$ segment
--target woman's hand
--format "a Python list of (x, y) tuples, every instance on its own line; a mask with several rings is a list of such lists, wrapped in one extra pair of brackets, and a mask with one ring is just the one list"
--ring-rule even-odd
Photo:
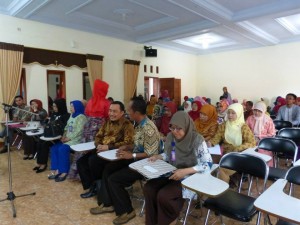
[(174, 180), (176, 180), (177, 181), (182, 179), (187, 175), (190, 173), (186, 170), (188, 169), (178, 169), (174, 171), (173, 170), (173, 175), (168, 178)]
[(117, 150), (116, 155), (119, 159), (131, 159), (133, 158), (132, 153), (132, 152), (124, 150), (119, 150), (121, 149)]

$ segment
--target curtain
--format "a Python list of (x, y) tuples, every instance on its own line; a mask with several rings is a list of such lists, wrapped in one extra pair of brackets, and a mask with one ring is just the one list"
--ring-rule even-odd
[[(12, 104), (15, 96), (18, 90), (19, 84), (21, 78), (21, 74), (23, 58), (23, 54), (24, 46), (0, 42), (0, 103)], [(4, 110), (0, 110), (0, 118), (4, 119)]]
[(86, 58), (88, 71), (89, 76), (89, 80), (91, 88), (91, 90), (93, 90), (94, 82), (97, 78), (98, 79), (102, 80), (102, 75), (103, 65), (102, 67), (103, 61), (103, 56), (87, 54)]
[(140, 61), (128, 60), (127, 58), (124, 63), (124, 103), (127, 104), (133, 96), (136, 90), (137, 84), (138, 75), (139, 71)]

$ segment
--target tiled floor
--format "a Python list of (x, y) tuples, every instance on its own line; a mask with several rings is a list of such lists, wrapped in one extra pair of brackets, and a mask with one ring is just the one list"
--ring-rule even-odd
[[(90, 208), (96, 206), (96, 198), (82, 199), (78, 196), (83, 192), (81, 183), (68, 180), (58, 183), (47, 179), (48, 171), (38, 174), (35, 173), (32, 169), (35, 165), (33, 160), (22, 160), (22, 151), (13, 150), (11, 153), (12, 163), (12, 175), (13, 191), (15, 195), (19, 195), (34, 192), (36, 192), (36, 195), (17, 198), (13, 201), (15, 205), (17, 213), (17, 218), (12, 218), (11, 201), (0, 202), (0, 224), (3, 225), (79, 225), (100, 225), (112, 224), (112, 221), (115, 216), (114, 213), (94, 216), (89, 213)], [(7, 154), (0, 154), (0, 199), (7, 198), (6, 194), (9, 190), (9, 186), (7, 164)], [(203, 209), (203, 216), (201, 218), (189, 217), (188, 224), (203, 224), (204, 218), (207, 210)], [(133, 225), (136, 224), (144, 224), (144, 217), (137, 216), (127, 224)], [(141, 205), (140, 201), (132, 200), (137, 213), (139, 212)], [(238, 224), (243, 224), (227, 219), (223, 220), (227, 225)], [(140, 189), (137, 183), (133, 189), (140, 194)], [(195, 210), (196, 215), (200, 215), (201, 210)], [(213, 222), (216, 218), (214, 217), (210, 220)], [(219, 220), (214, 224), (220, 224)], [(254, 220), (249, 224), (255, 224)]]

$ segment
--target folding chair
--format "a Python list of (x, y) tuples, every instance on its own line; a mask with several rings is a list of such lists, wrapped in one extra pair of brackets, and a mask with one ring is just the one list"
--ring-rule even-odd
[(284, 156), (285, 158), (292, 159), (293, 163), (294, 161), (295, 163), (298, 150), (298, 148), (295, 143), (291, 140), (283, 138), (277, 137), (268, 137), (270, 138), (265, 138), (261, 140), (258, 144), (258, 149), (261, 149), (273, 152), (274, 157), (275, 167), (270, 167), (269, 173), (268, 180), (276, 180), (280, 178), (284, 178), (286, 174), (287, 170), (287, 169), (278, 168), (278, 160), (277, 155), (280, 154)]
[[(253, 217), (257, 214), (257, 219), (256, 224), (258, 225), (260, 221), (261, 214), (254, 206), (254, 201), (256, 200), (254, 197), (246, 195), (232, 189), (229, 189), (222, 194), (214, 198), (210, 197), (204, 202), (204, 206), (208, 209), (207, 215), (205, 221), (205, 225), (208, 223), (209, 216), (212, 209), (217, 215), (220, 215), (221, 222), (223, 225), (222, 215), (235, 220), (243, 222), (247, 222), (251, 221)], [(268, 177), (269, 169), (265, 161), (258, 157), (251, 155), (232, 152), (227, 154), (222, 157), (219, 165), (221, 169), (222, 168), (233, 170), (239, 173), (244, 174), (248, 174), (251, 176), (261, 178), (263, 179), (263, 192), (265, 188), (266, 182)]]
[[(298, 147), (299, 149), (300, 143), (300, 128), (296, 127), (298, 128), (293, 127), (291, 128), (284, 128), (278, 131), (278, 132), (277, 136), (280, 137), (289, 139), (294, 141), (295, 143)], [(296, 158), (297, 160), (300, 159), (299, 150)]]

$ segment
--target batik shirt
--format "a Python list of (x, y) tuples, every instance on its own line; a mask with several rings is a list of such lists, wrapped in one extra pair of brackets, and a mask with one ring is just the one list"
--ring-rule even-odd
[(108, 145), (109, 149), (114, 149), (124, 145), (132, 145), (133, 143), (134, 130), (133, 126), (128, 119), (122, 117), (117, 121), (115, 121), (107, 120), (97, 133), (95, 137), (95, 146), (102, 145)]
[(155, 154), (158, 154), (159, 148), (160, 135), (157, 128), (153, 122), (147, 117), (144, 118), (135, 128), (134, 143), (134, 147), (133, 152), (138, 153), (145, 153), (149, 156), (151, 156)]

